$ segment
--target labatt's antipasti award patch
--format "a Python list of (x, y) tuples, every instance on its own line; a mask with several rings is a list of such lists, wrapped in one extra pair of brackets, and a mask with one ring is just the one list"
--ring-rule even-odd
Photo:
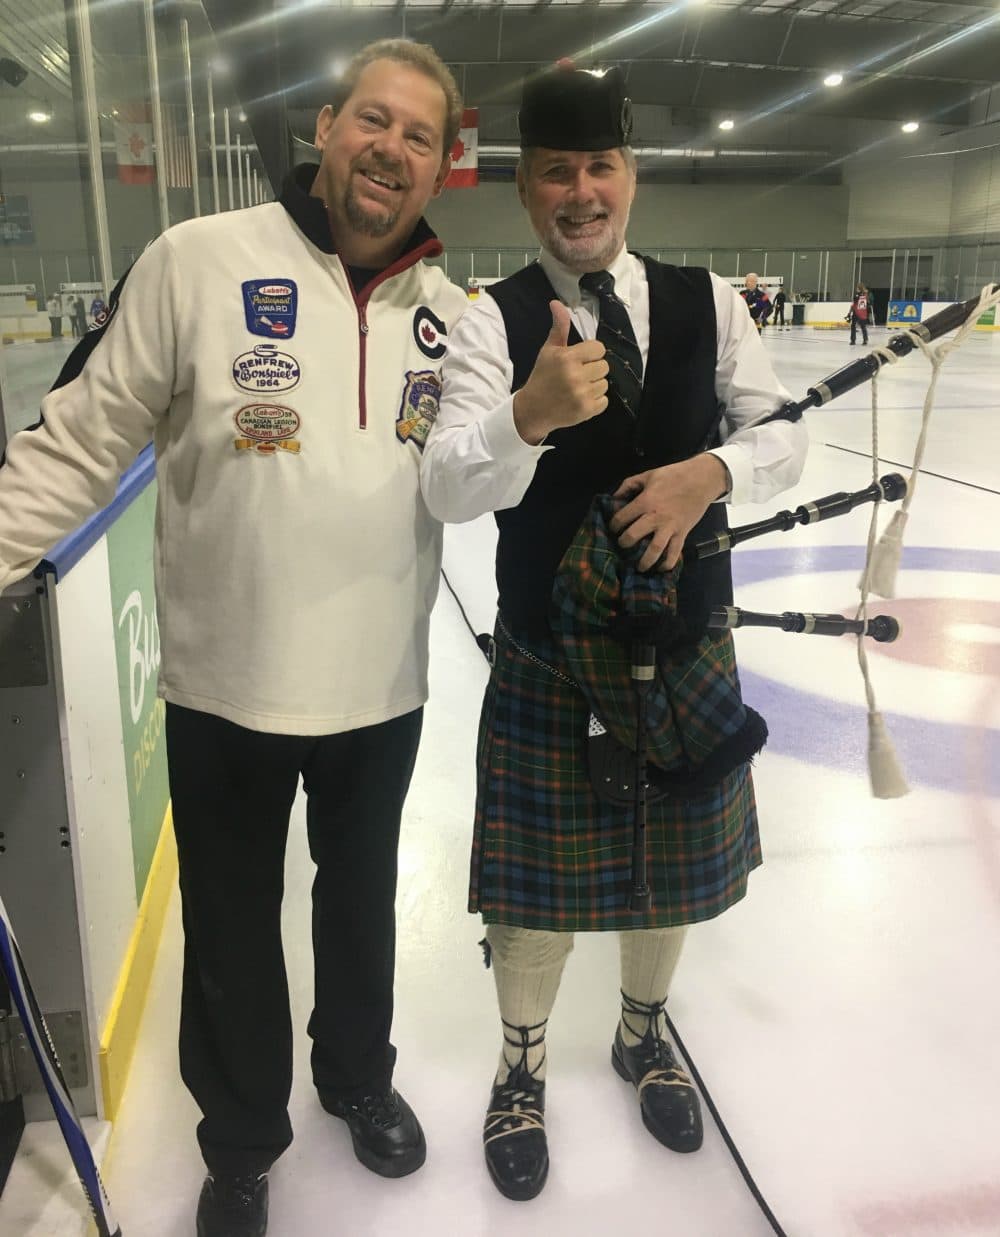
[(235, 438), (234, 445), (237, 450), (251, 450), (258, 454), (273, 455), (280, 451), (299, 453), (301, 444), (294, 436), (300, 427), (301, 421), (298, 413), (292, 409), (278, 405), (264, 404), (253, 404), (242, 407), (234, 416), (235, 423), (242, 436)]
[(407, 371), (401, 404), (397, 418), (396, 433), (401, 442), (412, 442), (422, 451), (438, 414), (441, 391), (441, 382), (437, 373), (431, 370), (421, 371)]
[(290, 339), (295, 331), (297, 312), (297, 286), (293, 280), (281, 278), (252, 280), (243, 282), (242, 289), (247, 329), (253, 334), (270, 338)]

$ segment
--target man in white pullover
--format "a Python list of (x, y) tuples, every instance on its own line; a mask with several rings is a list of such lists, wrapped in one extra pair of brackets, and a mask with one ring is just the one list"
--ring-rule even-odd
[(106, 322), (81, 341), (43, 405), (40, 424), (12, 438), (0, 476), (0, 589), (26, 575), (56, 542), (112, 499), (120, 474), (152, 437), (156, 447), (158, 491), (156, 574), (169, 775), (180, 866), (185, 942), (180, 1048), (182, 1075), (204, 1114), (197, 1133), (209, 1171), (198, 1206), (198, 1237), (261, 1237), (267, 1225), (267, 1171), (289, 1144), (292, 1034), (280, 932), (284, 847), (300, 774), (308, 797), (308, 841), (318, 871), (312, 895), (316, 1001), (310, 1022), (313, 1078), (324, 1108), (348, 1122), (360, 1162), (388, 1177), (420, 1168), (426, 1149), (418, 1118), (391, 1085), (396, 856), (401, 810), (415, 759), (427, 686), (427, 634), (440, 568), (440, 529), (419, 495), (419, 455), (436, 411), (446, 334), (466, 304), (464, 294), (422, 259), (442, 252), (421, 214), (446, 178), (462, 109), (453, 77), (431, 49), (400, 40), (379, 42), (358, 53), (316, 125), (321, 164), (295, 168), (278, 202), (180, 224), (155, 240), (113, 292)]

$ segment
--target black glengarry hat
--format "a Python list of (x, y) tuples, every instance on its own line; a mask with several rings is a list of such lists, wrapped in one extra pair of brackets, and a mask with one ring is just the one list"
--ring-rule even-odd
[(521, 107), (518, 116), (521, 148), (542, 147), (558, 150), (588, 151), (612, 149), (628, 145), (632, 127), (631, 101), (626, 96), (623, 76), (618, 67), (603, 71), (579, 70), (567, 60), (540, 75), (527, 79), (523, 88)]

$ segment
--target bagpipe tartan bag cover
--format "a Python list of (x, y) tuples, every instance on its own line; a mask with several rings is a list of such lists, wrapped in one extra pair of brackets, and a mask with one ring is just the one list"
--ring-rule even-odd
[(715, 640), (708, 631), (690, 632), (677, 614), (677, 584), (683, 563), (668, 571), (639, 572), (637, 566), (646, 542), (624, 551), (609, 528), (611, 519), (624, 503), (607, 495), (599, 495), (565, 553), (555, 577), (550, 614), (551, 627), (572, 674), (589, 703), (592, 713), (620, 745), (634, 752), (636, 745), (636, 698), (630, 674), (632, 642), (656, 646), (656, 673), (646, 701), (646, 741), (651, 783), (663, 792), (684, 793), (705, 789), (754, 756), (767, 740), (765, 719), (743, 703), (735, 667), (729, 668), (723, 652), (729, 633)]

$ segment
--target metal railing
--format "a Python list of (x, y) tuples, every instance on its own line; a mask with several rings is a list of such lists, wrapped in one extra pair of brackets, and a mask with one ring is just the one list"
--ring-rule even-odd
[[(942, 301), (967, 299), (977, 293), (986, 282), (1000, 282), (1000, 244), (964, 244), (926, 247), (908, 246), (772, 249), (737, 249), (731, 246), (706, 246), (678, 248), (639, 246), (641, 251), (659, 260), (676, 265), (704, 266), (727, 279), (754, 271), (764, 283), (779, 276), (786, 291), (802, 301), (849, 301), (859, 281), (881, 292), (884, 298)], [(510, 275), (537, 257), (537, 249), (483, 246), (448, 249), (437, 261), (453, 281), (465, 287), (472, 278), (502, 278)]]

